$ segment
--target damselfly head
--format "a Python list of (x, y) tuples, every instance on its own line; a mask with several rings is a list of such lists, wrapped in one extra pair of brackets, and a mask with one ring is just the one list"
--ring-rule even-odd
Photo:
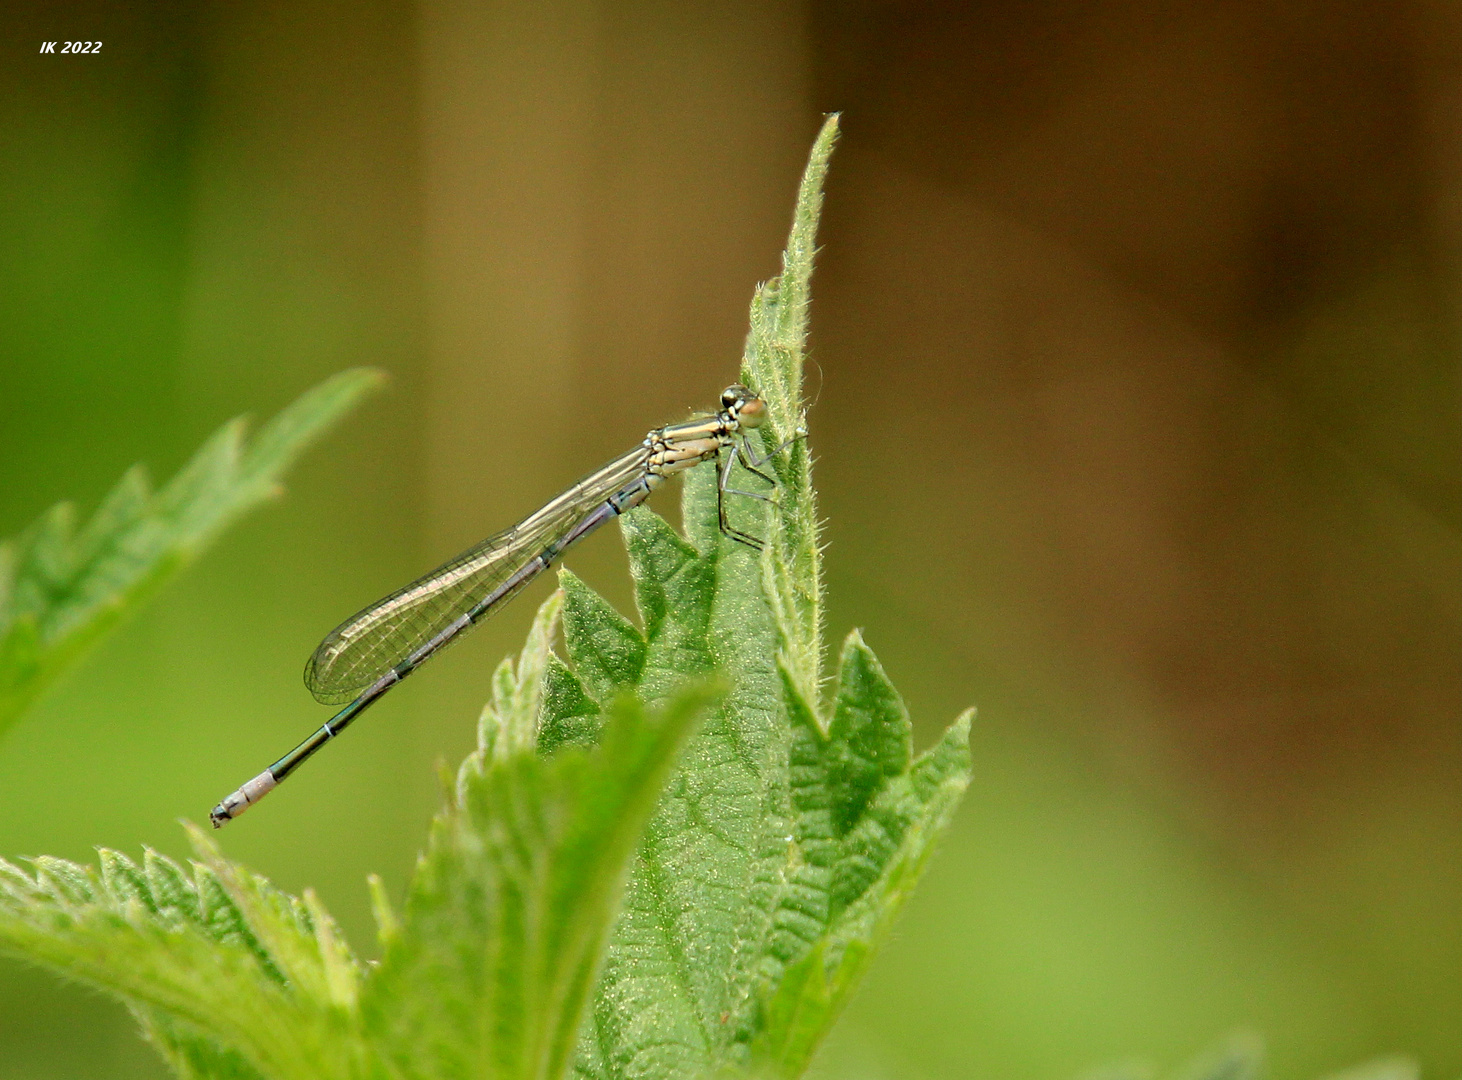
[(756, 396), (749, 388), (736, 383), (723, 391), (722, 400), (723, 409), (742, 426), (749, 429), (759, 427), (766, 417), (766, 406), (764, 401)]

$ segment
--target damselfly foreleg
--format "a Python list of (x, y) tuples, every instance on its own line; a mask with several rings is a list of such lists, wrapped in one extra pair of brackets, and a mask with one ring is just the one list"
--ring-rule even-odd
[(799, 431), (790, 438), (763, 456), (757, 457), (752, 451), (743, 433), (741, 441), (731, 443), (730, 452), (723, 466), (718, 469), (718, 486), (717, 493), (719, 528), (725, 535), (758, 551), (764, 548), (766, 542), (731, 526), (727, 518), (725, 500), (725, 495), (737, 495), (751, 498), (779, 506), (778, 500), (771, 495), (729, 487), (732, 470), (738, 459), (747, 471), (776, 487), (777, 480), (757, 467), (767, 463), (798, 439), (805, 436), (805, 431)]

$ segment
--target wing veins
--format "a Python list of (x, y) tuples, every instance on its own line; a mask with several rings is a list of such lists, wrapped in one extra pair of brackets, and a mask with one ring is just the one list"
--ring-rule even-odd
[(563, 536), (588, 513), (641, 473), (650, 450), (641, 445), (576, 483), (516, 525), (490, 537), (347, 619), (321, 642), (305, 667), (305, 683), (317, 700), (329, 705), (347, 702), (410, 655), (413, 650), (449, 626), (545, 548)]

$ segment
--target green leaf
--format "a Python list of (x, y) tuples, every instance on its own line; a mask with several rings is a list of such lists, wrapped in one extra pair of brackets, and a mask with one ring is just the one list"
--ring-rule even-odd
[(575, 674), (556, 656), (550, 655), (544, 674), (542, 721), (538, 736), (538, 750), (549, 755), (562, 746), (573, 745), (588, 747), (596, 744), (602, 725), (602, 714), (598, 705), (592, 700)]
[(578, 677), (585, 685), (586, 692), (597, 700), (607, 700), (615, 694), (617, 686), (636, 684), (643, 670), (645, 655), (644, 642), (635, 628), (566, 568), (559, 576), (565, 599), (565, 634), (567, 647), (575, 659)]
[[(768, 539), (760, 554), (720, 533), (716, 469), (690, 469), (683, 490), (684, 537), (644, 506), (620, 518), (635, 585), (638, 626), (565, 570), (562, 590), (542, 606), (520, 657), (497, 668), (474, 751), (460, 767), (398, 916), (377, 878), (370, 885), (383, 956), (378, 967), (359, 964), (315, 896), (291, 897), (228, 861), (194, 830), (198, 859), (187, 869), (149, 851), (140, 864), (104, 851), (96, 870), (46, 858), (24, 869), (0, 861), (0, 946), (121, 998), (180, 1076), (224, 1080), (556, 1080), (571, 1068), (584, 1078), (681, 1078), (705, 1073), (799, 1075), (847, 1001), (926, 863), (969, 781), (968, 713), (915, 758), (906, 707), (858, 632), (847, 637), (830, 702), (823, 699), (818, 527), (799, 385), (821, 181), (837, 129), (831, 118), (818, 138), (801, 191), (780, 279), (757, 290), (742, 377), (767, 400), (769, 420), (755, 435), (778, 482), (774, 504), (728, 496), (736, 526)], [(59, 601), (124, 535), (154, 573), (236, 509), (239, 490), (261, 497), (274, 474), (251, 457), (280, 457), (310, 429), (299, 414), (270, 426), (246, 452), (238, 425), (225, 427), (160, 496), (129, 479), (78, 534), (66, 508), (52, 512), (1, 558), (0, 605), (9, 628), (0, 653), (15, 672), (47, 665)], [(567, 662), (551, 651), (560, 612)]]
[(33, 860), (30, 871), (0, 860), (0, 950), (45, 965), (122, 1000), (135, 1012), (147, 1035), (181, 1075), (203, 1077), (348, 1077), (366, 1058), (354, 1018), (355, 987), (363, 969), (346, 950), (332, 921), (308, 894), (303, 900), (278, 892), (264, 880), (223, 861), (205, 836), (191, 831), (200, 858), (186, 869), (149, 850), (140, 866), (120, 853), (102, 850), (98, 869), (49, 858)]
[[(481, 713), (478, 726), (478, 745), (481, 753), (497, 759), (509, 759), (532, 753), (536, 745), (545, 670), (551, 655), (551, 640), (556, 631), (563, 600), (562, 593), (555, 593), (541, 605), (516, 668), (507, 658), (499, 665), (493, 679), (493, 698)], [(474, 755), (463, 762), (463, 769), (474, 772), (480, 771), (480, 763)]]
[(765, 1001), (761, 1017), (762, 1025), (755, 1048), (754, 1072), (759, 1075), (797, 1076), (804, 1070), (831, 1026), (848, 994), (856, 985), (868, 958), (868, 948), (859, 945), (844, 949), (840, 966), (829, 975), (826, 943), (820, 940), (801, 959), (786, 968)]
[(801, 190), (781, 277), (755, 293), (743, 377), (768, 402), (769, 422), (757, 433), (778, 483), (775, 509), (727, 496), (737, 526), (769, 540), (761, 556), (720, 533), (715, 472), (707, 467), (687, 473), (683, 498), (684, 537), (645, 507), (621, 520), (634, 580), (639, 628), (565, 571), (564, 637), (569, 665), (551, 675), (556, 690), (544, 696), (541, 731), (580, 730), (586, 717), (627, 691), (657, 703), (709, 671), (725, 672), (731, 689), (693, 739), (643, 839), (574, 1066), (583, 1078), (675, 1077), (744, 1070), (798, 1075), (844, 1005), (921, 870), (968, 781), (968, 714), (933, 748), (914, 760), (907, 711), (871, 651), (856, 632), (845, 645), (829, 717), (821, 714), (821, 589), (815, 503), (800, 392), (808, 294), (822, 177), (837, 129), (832, 118), (819, 136)]
[(143, 1031), (144, 1038), (153, 1045), (176, 1074), (186, 1080), (265, 1080), (241, 1053), (222, 1047), (212, 1040), (191, 1030), (185, 1025), (174, 1022), (167, 1014), (134, 1005), (132, 1011)]
[(828, 783), (833, 795), (833, 828), (845, 835), (862, 816), (882, 783), (905, 772), (909, 766), (911, 727), (903, 702), (857, 630), (848, 637), (841, 658), (839, 687), (828, 742)]
[(435, 821), (429, 848), (417, 869), (400, 927), (395, 931), (363, 1004), (367, 1025), (383, 1056), (401, 1077), (559, 1077), (567, 1066), (630, 859), (676, 754), (697, 718), (715, 698), (713, 689), (700, 683), (648, 715), (634, 698), (621, 695), (611, 704), (597, 749), (562, 747), (551, 756), (501, 750), (521, 745), (513, 727), (536, 724), (536, 707), (512, 695), (541, 684), (559, 599), (546, 602), (510, 683), (512, 691), (486, 712), (478, 751), (463, 764), (452, 805)]
[(799, 188), (793, 224), (782, 260), (782, 274), (757, 289), (751, 306), (750, 327), (743, 359), (744, 379), (767, 401), (769, 422), (762, 430), (762, 442), (769, 450), (796, 439), (770, 462), (778, 481), (778, 519), (769, 541), (770, 557), (763, 562), (767, 598), (775, 614), (788, 666), (802, 695), (817, 707), (821, 687), (823, 594), (817, 509), (811, 477), (811, 456), (805, 438), (795, 438), (807, 430), (801, 393), (816, 233), (822, 205), (822, 188), (838, 132), (838, 116), (829, 116), (816, 139)]
[(52, 508), (18, 538), (0, 545), (0, 733), (4, 732), (36, 697), (95, 641), (191, 561), (231, 522), (280, 491), (279, 478), (306, 446), (354, 406), (365, 393), (383, 382), (380, 373), (358, 368), (341, 373), (306, 393), (267, 424), (251, 441), (246, 439), (243, 417), (226, 423), (164, 488), (154, 493), (141, 466), (130, 469), (84, 525), (77, 529), (74, 508), (65, 502)]
[[(842, 782), (851, 748), (835, 731), (824, 736), (793, 684), (790, 672), (782, 670), (795, 732), (791, 760), (796, 845), (801, 856), (789, 870), (787, 887), (776, 915), (763, 962), (764, 986), (752, 1057), (758, 1072), (793, 1077), (804, 1071), (920, 877), (934, 848), (968, 785), (970, 710), (957, 719), (943, 738), (903, 771), (887, 774), (850, 829), (840, 827), (848, 786)], [(876, 662), (855, 633), (845, 646), (841, 696), (850, 708), (871, 715), (877, 705), (889, 706), (886, 732), (908, 731), (901, 701), (883, 697), (890, 688), (880, 679), (868, 679), (867, 661)], [(855, 699), (849, 687), (867, 687), (867, 696)]]

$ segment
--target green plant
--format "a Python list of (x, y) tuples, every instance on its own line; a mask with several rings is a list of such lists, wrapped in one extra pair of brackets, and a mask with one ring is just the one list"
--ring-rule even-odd
[[(197, 858), (188, 870), (150, 851), (139, 864), (108, 850), (94, 868), (46, 858), (0, 866), (0, 947), (121, 998), (180, 1076), (218, 1078), (435, 1078), (680, 1077), (716, 1072), (794, 1077), (803, 1071), (914, 883), (969, 780), (968, 713), (916, 759), (902, 702), (858, 633), (846, 639), (831, 687), (823, 685), (817, 517), (806, 441), (797, 438), (773, 459), (779, 498), (760, 526), (769, 543), (760, 556), (718, 532), (714, 470), (693, 469), (683, 488), (684, 537), (644, 507), (622, 519), (640, 620), (636, 627), (569, 572), (541, 610), (518, 661), (498, 667), (474, 752), (462, 765), (398, 915), (373, 881), (381, 958), (374, 966), (356, 959), (316, 896), (291, 897), (225, 859), (203, 834), (190, 830)], [(802, 430), (801, 361), (822, 180), (837, 131), (834, 117), (819, 134), (801, 190), (781, 276), (755, 293), (743, 376), (769, 403), (765, 449)], [(561, 619), (566, 660), (551, 649)]]
[(73, 503), (56, 504), (15, 540), (0, 543), (0, 734), (4, 733), (48, 685), (109, 630), (197, 557), (225, 527), (281, 490), (279, 478), (307, 446), (383, 380), (379, 372), (359, 368), (340, 373), (303, 395), (248, 440), (246, 417), (237, 417), (221, 427), (167, 485), (154, 492), (142, 465), (132, 467), (79, 530)]

